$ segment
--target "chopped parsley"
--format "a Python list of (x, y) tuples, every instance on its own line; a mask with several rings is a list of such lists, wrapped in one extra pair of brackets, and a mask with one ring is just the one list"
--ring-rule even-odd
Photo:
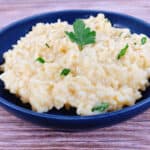
[(127, 43), (124, 48), (122, 48), (117, 56), (117, 59), (119, 59), (125, 55), (129, 46), (128, 45)]
[(51, 47), (47, 44), (49, 43), (45, 43), (46, 47), (49, 48)]
[(60, 75), (63, 76), (67, 76), (70, 72), (71, 70), (69, 68), (65, 68), (61, 71)]
[(44, 62), (45, 64), (45, 60), (41, 57), (39, 57), (35, 60), (43, 64)]
[(141, 44), (144, 45), (146, 43), (147, 39), (146, 37), (142, 37), (141, 40)]
[(122, 31), (119, 35), (120, 38), (123, 33)]
[(102, 103), (101, 104), (96, 106), (92, 108), (92, 112), (98, 111), (99, 112), (103, 112), (107, 110), (109, 106), (109, 103), (104, 102)]
[(79, 47), (80, 50), (82, 50), (84, 45), (95, 43), (96, 33), (95, 31), (91, 31), (91, 29), (90, 28), (85, 26), (85, 24), (82, 20), (78, 19), (73, 23), (73, 26), (74, 32), (67, 32), (67, 31), (65, 32), (68, 37), (69, 37), (71, 41), (77, 43)]

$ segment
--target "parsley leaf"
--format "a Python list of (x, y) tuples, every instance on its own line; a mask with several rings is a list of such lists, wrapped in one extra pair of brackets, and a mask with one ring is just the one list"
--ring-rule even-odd
[(67, 31), (65, 32), (68, 36), (72, 42), (76, 42), (78, 45), (80, 50), (82, 50), (84, 45), (95, 43), (96, 32), (94, 31), (90, 31), (92, 30), (88, 27), (86, 27), (83, 21), (79, 19), (77, 19), (73, 24), (73, 26), (74, 32), (67, 32)]
[(105, 102), (104, 102), (99, 105), (92, 108), (92, 112), (98, 111), (99, 112), (103, 112), (107, 110), (109, 106), (109, 104)]
[(70, 72), (71, 70), (67, 68), (65, 68), (61, 71), (60, 75), (63, 76), (67, 76)]
[(124, 48), (122, 48), (117, 56), (117, 59), (119, 59), (126, 54), (128, 47), (129, 47), (127, 43)]
[(120, 36), (124, 33), (122, 32), (120, 32), (119, 37), (122, 37)]
[(142, 46), (143, 45), (146, 43), (147, 39), (146, 37), (142, 37), (141, 42)]
[(44, 62), (45, 64), (45, 60), (41, 57), (39, 57), (35, 60), (43, 64)]
[(45, 45), (48, 49), (49, 48), (51, 47), (47, 44), (49, 43), (45, 43)]

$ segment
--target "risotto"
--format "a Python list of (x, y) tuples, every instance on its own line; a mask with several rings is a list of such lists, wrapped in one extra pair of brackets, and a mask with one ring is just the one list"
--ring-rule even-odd
[(100, 14), (95, 17), (92, 16), (87, 19), (77, 19), (72, 26), (66, 22), (62, 22), (59, 20), (55, 23), (39, 23), (34, 26), (31, 31), (19, 40), (16, 45), (13, 45), (13, 48), (4, 53), (5, 62), (1, 66), (3, 72), (0, 76), (1, 79), (4, 83), (6, 88), (12, 93), (20, 97), (20, 100), (24, 103), (29, 103), (34, 111), (41, 112), (47, 112), (53, 108), (60, 109), (64, 107), (68, 109), (72, 107), (76, 108), (76, 113), (79, 115), (92, 115), (121, 109), (125, 106), (129, 106), (134, 105), (136, 101), (142, 97), (141, 91), (144, 91), (149, 84), (150, 70), (150, 40), (145, 34), (131, 34), (129, 29), (114, 28), (106, 17), (102, 14)]

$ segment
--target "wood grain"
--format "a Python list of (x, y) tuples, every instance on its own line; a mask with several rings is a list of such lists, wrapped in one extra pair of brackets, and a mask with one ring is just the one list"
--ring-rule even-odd
[[(0, 108), (0, 150), (64, 150), (71, 150), (82, 149), (86, 150), (91, 149), (98, 150), (96, 149), (107, 150), (150, 150), (150, 109), (144, 113), (134, 118), (127, 121), (114, 126), (109, 127), (90, 131), (82, 132), (66, 132), (60, 129), (45, 128), (38, 126), (32, 124), (24, 121), (17, 118), (11, 114), (6, 112), (3, 108)], [(138, 17), (150, 22), (150, 0), (81, 0), (72, 1), (70, 0), (7, 0), (0, 0), (0, 27), (3, 27), (8, 24), (14, 21), (34, 14), (57, 10), (70, 9), (95, 9), (102, 10), (115, 11), (124, 13)]]

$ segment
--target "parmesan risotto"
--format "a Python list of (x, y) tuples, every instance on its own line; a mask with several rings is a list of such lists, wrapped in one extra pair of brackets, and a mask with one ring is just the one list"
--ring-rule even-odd
[(134, 105), (136, 101), (142, 97), (141, 91), (144, 91), (149, 84), (150, 70), (150, 40), (145, 34), (131, 34), (129, 29), (122, 29), (113, 27), (106, 17), (102, 14), (100, 14), (95, 17), (92, 16), (87, 19), (79, 19), (72, 25), (58, 20), (58, 22), (49, 24), (39, 23), (34, 26), (31, 31), (19, 40), (16, 45), (13, 45), (13, 48), (4, 53), (5, 62), (1, 66), (3, 72), (0, 76), (1, 79), (4, 83), (6, 88), (12, 93), (20, 97), (20, 100), (24, 103), (29, 103), (32, 107), (33, 111), (42, 112), (47, 112), (53, 108), (60, 109), (64, 107), (67, 109), (71, 107), (76, 108), (76, 113), (79, 115), (92, 115), (121, 109), (125, 106), (129, 106)]

